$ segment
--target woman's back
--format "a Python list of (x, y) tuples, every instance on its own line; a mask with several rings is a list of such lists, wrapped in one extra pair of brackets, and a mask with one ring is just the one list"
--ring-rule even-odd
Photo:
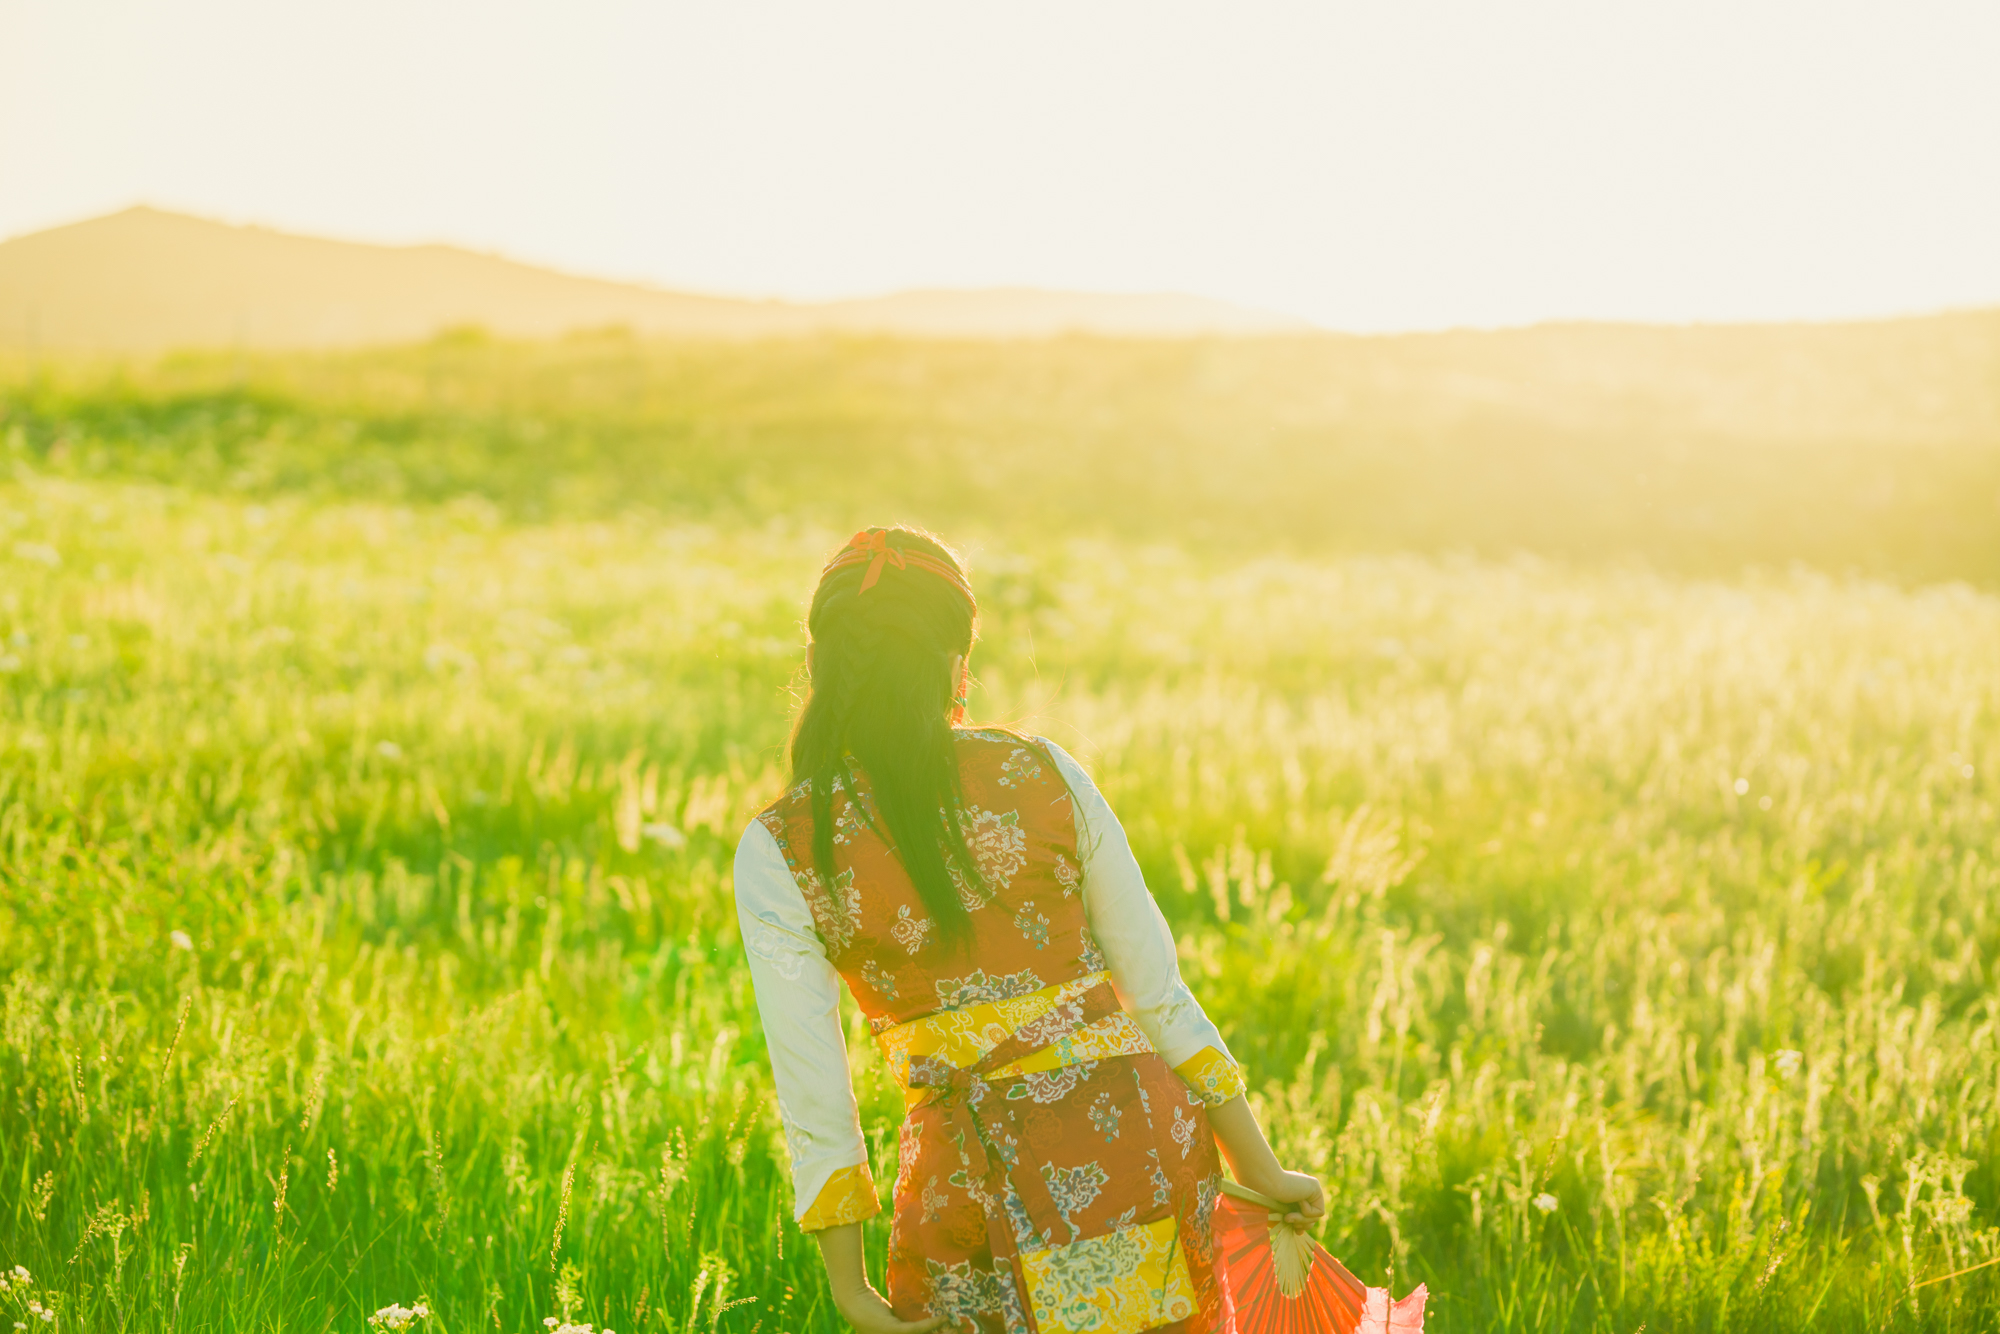
[(1041, 743), (1003, 731), (966, 730), (958, 735), (963, 827), (983, 885), (955, 877), (972, 923), (972, 936), (962, 949), (942, 939), (871, 806), (866, 774), (857, 774), (853, 792), (843, 783), (832, 795), (835, 873), (830, 881), (812, 870), (813, 809), (809, 783), (800, 783), (758, 817), (786, 855), (832, 964), (847, 982), (875, 1032), (939, 1012), (1011, 1000), (1104, 971), (1103, 957), (1092, 937), (1081, 893), (1081, 865), (1070, 791)]
[[(1242, 1078), (1220, 1035), (1179, 977), (1173, 940), (1114, 816), (1084, 771), (1056, 746), (1007, 732), (962, 728), (978, 607), (956, 557), (932, 537), (904, 529), (860, 532), (823, 570), (808, 619), (812, 684), (791, 744), (795, 785), (746, 828), (735, 862), (735, 895), (792, 1162), (799, 1227), (820, 1237), (843, 1315), (882, 1334), (926, 1334), (940, 1322), (981, 1334), (1221, 1330), (1229, 1322), (1214, 1270), (1211, 1219), (1221, 1174), (1210, 1118), (1222, 1116), (1263, 1177), (1302, 1200), (1318, 1186), (1279, 1167), (1241, 1100)], [(851, 1087), (838, 991), (846, 984), (905, 1096), (889, 1243), (887, 1305), (866, 1283), (858, 1224), (881, 1209)]]
[[(971, 928), (961, 943), (943, 940), (874, 809), (865, 772), (840, 781), (823, 810), (833, 833), (831, 867), (815, 869), (813, 785), (802, 781), (757, 817), (739, 859), (738, 899), (752, 958), (797, 974), (791, 994), (823, 1013), (831, 998), (804, 989), (814, 967), (838, 974), (860, 1007), (907, 1101), (888, 1265), (892, 1297), (996, 1331), (1087, 1329), (1102, 1332), (1211, 1327), (1219, 1317), (1207, 1226), (1218, 1168), (1203, 1109), (1242, 1087), (1214, 1029), (1179, 982), (1168, 937), (1110, 811), (1076, 763), (1047, 742), (990, 729), (956, 733), (962, 823), (980, 882), (954, 876)], [(864, 1164), (812, 1170), (840, 1120), (814, 1115), (796, 1100), (784, 1109), (801, 1168), (802, 1228), (812, 1231), (873, 1214), (875, 1190)], [(807, 1039), (771, 1009), (766, 1030), (779, 1049)], [(803, 1093), (832, 1085), (832, 1073), (790, 1082)], [(1159, 1055), (1163, 1044), (1183, 1063), (1177, 1072)], [(760, 1004), (780, 983), (759, 980)], [(798, 1058), (773, 1050), (780, 1069)], [(783, 902), (803, 908), (785, 923)]]

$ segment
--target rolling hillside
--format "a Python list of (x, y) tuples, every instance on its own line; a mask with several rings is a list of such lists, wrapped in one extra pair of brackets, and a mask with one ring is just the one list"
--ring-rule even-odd
[(1109, 295), (1018, 289), (907, 292), (860, 300), (807, 304), (700, 296), (575, 276), (444, 246), (384, 247), (295, 236), (257, 227), (237, 227), (144, 207), (0, 242), (0, 345), (53, 350), (146, 352), (188, 346), (279, 348), (338, 347), (426, 338), (451, 326), (478, 325), (506, 336), (543, 337), (620, 324), (642, 334), (708, 337), (749, 337), (841, 330), (952, 337), (1033, 337), (1073, 331), (1139, 336), (1300, 332), (1310, 327), (1300, 321), (1187, 296)]

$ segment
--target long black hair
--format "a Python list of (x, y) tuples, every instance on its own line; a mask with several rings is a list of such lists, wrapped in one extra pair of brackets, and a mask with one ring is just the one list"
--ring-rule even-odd
[[(952, 661), (971, 652), (978, 615), (958, 557), (941, 540), (922, 530), (900, 526), (865, 530), (850, 547), (889, 555), (835, 561), (821, 577), (807, 621), (812, 646), (809, 692), (791, 738), (792, 781), (811, 781), (814, 867), (829, 882), (835, 873), (832, 795), (837, 785), (845, 790), (856, 818), (887, 837), (946, 945), (963, 946), (971, 935), (970, 907), (981, 903), (985, 887), (964, 833), (962, 796), (953, 720), (963, 703)], [(869, 781), (866, 802), (855, 781), (856, 766)]]

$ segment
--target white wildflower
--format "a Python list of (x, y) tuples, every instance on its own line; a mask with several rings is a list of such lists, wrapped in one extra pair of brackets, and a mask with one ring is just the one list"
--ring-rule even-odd
[(377, 743), (376, 750), (379, 755), (386, 760), (397, 761), (401, 759), (403, 755), (402, 749), (395, 741), (384, 740)]
[(395, 1334), (406, 1329), (415, 1322), (430, 1316), (430, 1309), (426, 1301), (419, 1300), (412, 1308), (394, 1304), (380, 1308), (367, 1320), (371, 1328), (389, 1334)]
[(24, 1283), (32, 1281), (30, 1273), (23, 1266), (17, 1265), (13, 1267), (12, 1272), (15, 1278)]
[(1788, 1078), (1799, 1070), (1803, 1061), (1803, 1052), (1785, 1048), (1775, 1053), (1775, 1064), (1780, 1075)]
[(194, 943), (190, 935), (182, 930), (177, 929), (170, 932), (170, 941), (174, 948), (184, 951), (193, 951)]
[(1558, 1209), (1559, 1202), (1556, 1196), (1547, 1192), (1543, 1192), (1534, 1197), (1532, 1202), (1535, 1208), (1545, 1214), (1552, 1213)]

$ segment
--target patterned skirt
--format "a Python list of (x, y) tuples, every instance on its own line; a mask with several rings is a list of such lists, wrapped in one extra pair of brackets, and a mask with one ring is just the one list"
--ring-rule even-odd
[(890, 1301), (902, 1319), (947, 1315), (964, 1334), (1140, 1333), (1206, 1334), (1222, 1326), (1210, 1223), (1220, 1177), (1218, 1156), (1204, 1105), (1158, 1054), (1146, 1051), (987, 1080), (975, 1073), (938, 1071), (933, 1098), (915, 1107), (902, 1125), (887, 1274)]

